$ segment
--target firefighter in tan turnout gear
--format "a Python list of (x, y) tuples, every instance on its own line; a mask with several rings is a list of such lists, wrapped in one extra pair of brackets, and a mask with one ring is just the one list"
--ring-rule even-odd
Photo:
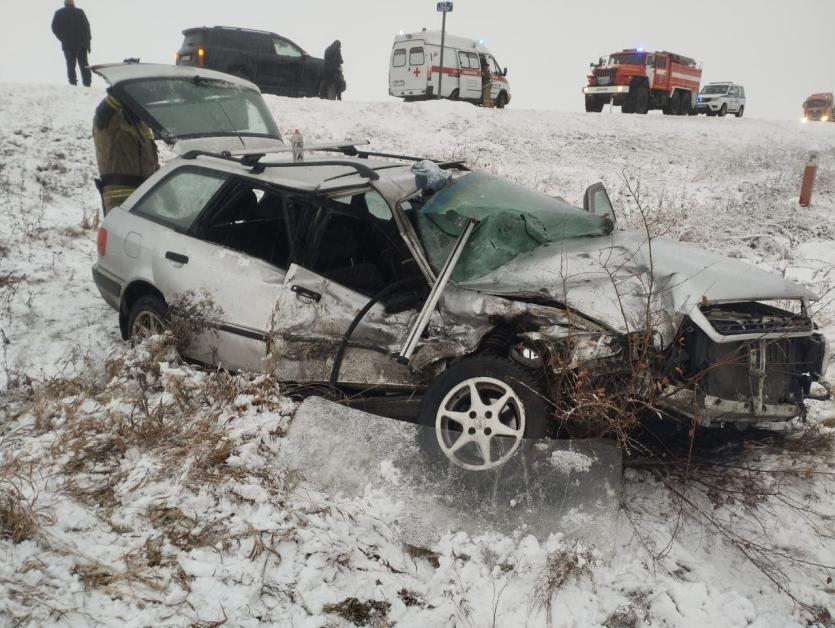
[(98, 105), (95, 113), (93, 127), (93, 135), (100, 178), (95, 181), (101, 195), (104, 213), (121, 204), (129, 197), (131, 193), (159, 168), (158, 154), (151, 129), (143, 122), (128, 112), (115, 96), (109, 95)]

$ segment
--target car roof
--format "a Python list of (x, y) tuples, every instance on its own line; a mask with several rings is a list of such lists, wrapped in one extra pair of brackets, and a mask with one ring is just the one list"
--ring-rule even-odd
[(262, 164), (285, 164), (281, 166), (266, 165), (261, 172), (254, 172), (252, 167), (222, 156), (208, 155), (199, 155), (193, 159), (179, 158), (180, 165), (192, 164), (210, 168), (214, 170), (258, 180), (285, 188), (305, 192), (328, 193), (344, 189), (367, 187), (370, 183), (370, 178), (362, 173), (368, 169), (406, 189), (413, 189), (415, 185), (415, 178), (411, 171), (412, 163), (355, 158), (337, 157), (326, 155), (305, 155), (304, 165), (295, 165), (291, 157), (286, 153), (266, 154), (258, 161)]
[(181, 32), (186, 35), (201, 31), (210, 30), (221, 30), (245, 33), (259, 34), (280, 37), (278, 34), (269, 31), (228, 26), (215, 25), (217, 26), (204, 26), (187, 28)]
[[(444, 38), (444, 44), (449, 47), (479, 53), (492, 54), (480, 40), (463, 37), (445, 33)], [(440, 45), (442, 37), (441, 31), (431, 31), (427, 30), (410, 33), (403, 33), (395, 36), (394, 47), (400, 44), (421, 41), (427, 44), (434, 45)]]

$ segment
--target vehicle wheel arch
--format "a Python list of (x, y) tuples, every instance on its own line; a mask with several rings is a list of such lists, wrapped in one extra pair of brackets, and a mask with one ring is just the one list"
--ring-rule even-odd
[(134, 304), (141, 298), (145, 296), (153, 296), (158, 298), (164, 303), (168, 303), (161, 291), (145, 280), (135, 280), (128, 285), (123, 291), (120, 303), (119, 316), (119, 322), (120, 332), (123, 340), (127, 340), (129, 335), (128, 324), (128, 319), (130, 311)]

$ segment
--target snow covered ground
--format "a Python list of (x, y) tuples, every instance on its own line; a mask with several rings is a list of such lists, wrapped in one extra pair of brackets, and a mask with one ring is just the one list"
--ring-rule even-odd
[[(283, 463), (279, 445), (296, 408), (267, 377), (205, 372), (182, 363), (165, 343), (126, 348), (119, 340), (116, 315), (102, 302), (91, 279), (98, 201), (90, 124), (102, 91), (2, 84), (0, 91), (0, 611), (2, 624), (246, 625), (507, 626), (832, 626), (835, 613), (835, 403), (810, 403), (808, 422), (796, 422), (777, 435), (747, 439), (729, 436), (731, 445), (696, 454), (693, 467), (644, 465), (626, 472), (623, 505), (613, 546), (588, 547), (557, 535), (541, 542), (529, 536), (446, 534), (430, 548), (403, 544), (395, 524), (402, 505), (373, 491), (346, 503), (298, 488), (298, 479)], [(653, 228), (784, 275), (825, 294), (816, 317), (833, 346), (835, 340), (835, 126), (759, 120), (484, 110), (460, 103), (371, 104), (266, 98), (286, 136), (298, 127), (308, 143), (337, 139), (370, 139), (379, 150), (459, 159), (579, 204), (586, 186), (601, 179), (610, 190), (621, 223), (639, 224), (632, 188), (649, 211)], [(810, 150), (821, 155), (814, 205), (804, 210), (796, 202), (802, 169)]]

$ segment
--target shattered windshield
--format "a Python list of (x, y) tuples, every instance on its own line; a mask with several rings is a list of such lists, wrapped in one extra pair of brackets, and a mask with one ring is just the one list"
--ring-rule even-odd
[(126, 97), (134, 102), (136, 106), (130, 108), (146, 113), (155, 124), (150, 124), (164, 138), (178, 138), (202, 136), (249, 135), (280, 137), (279, 131), (260, 94), (251, 89), (220, 80), (169, 78), (154, 78), (125, 81), (120, 87)]
[[(547, 243), (577, 237), (606, 235), (612, 231), (613, 224), (610, 218), (592, 215), (561, 200), (482, 172), (473, 172), (462, 177), (425, 200), (416, 217), (421, 238), (434, 271), (439, 272), (454, 247), (454, 243), (465, 227), (469, 218), (476, 219), (478, 223), (465, 248), (452, 276), (453, 281), (461, 282), (476, 279), (498, 268), (518, 255)], [(417, 198), (409, 201), (413, 207), (420, 206), (422, 199)]]

